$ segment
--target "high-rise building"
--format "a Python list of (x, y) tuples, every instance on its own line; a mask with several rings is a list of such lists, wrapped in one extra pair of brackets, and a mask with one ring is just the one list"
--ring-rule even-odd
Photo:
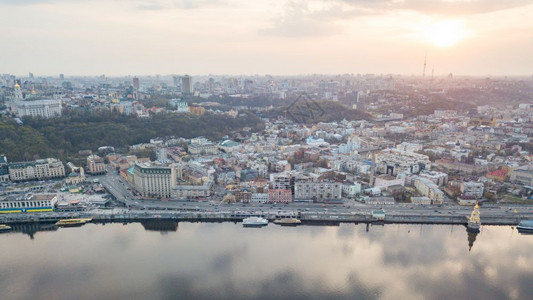
[(192, 94), (193, 92), (192, 77), (188, 75), (185, 75), (181, 77), (181, 89), (183, 93), (188, 94)]
[(173, 78), (173, 83), (174, 87), (181, 88), (181, 80), (180, 76), (172, 76)]
[(60, 73), (62, 74), (59, 74), (59, 78), (60, 80), (64, 80), (64, 74)]
[(140, 85), (139, 80), (139, 78), (135, 77), (134, 77), (132, 81), (133, 82), (133, 86), (135, 90), (139, 90)]

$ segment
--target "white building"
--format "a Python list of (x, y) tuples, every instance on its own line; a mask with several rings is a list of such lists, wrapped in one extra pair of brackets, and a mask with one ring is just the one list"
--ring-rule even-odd
[(91, 155), (87, 157), (87, 161), (88, 173), (93, 174), (91, 175), (105, 174), (106, 170), (105, 169), (104, 159), (97, 155)]
[(422, 177), (426, 178), (430, 180), (439, 186), (445, 186), (448, 181), (448, 175), (445, 173), (435, 171), (431, 171), (425, 170), (421, 172), (420, 172), (419, 176)]
[(294, 189), (294, 200), (311, 200), (321, 202), (325, 200), (337, 199), (341, 199), (342, 193), (342, 184), (338, 182), (296, 182)]
[(387, 188), (391, 186), (398, 185), (404, 186), (405, 184), (405, 178), (403, 177), (398, 178), (388, 175), (381, 175), (375, 178), (374, 187), (378, 187), (386, 189)]
[(218, 146), (215, 144), (204, 138), (194, 138), (196, 139), (191, 139), (191, 143), (188, 146), (188, 152), (192, 154), (217, 154), (218, 152)]
[(189, 113), (190, 111), (187, 103), (181, 98), (177, 99), (173, 99), (169, 100), (168, 105), (174, 108), (175, 110), (174, 109), (175, 112), (184, 113)]
[(211, 194), (211, 186), (212, 186), (211, 182), (207, 182), (202, 185), (177, 185), (173, 187), (173, 198), (178, 199), (197, 199), (209, 197)]
[(169, 166), (150, 163), (135, 163), (133, 171), (133, 180), (135, 189), (144, 197), (171, 198), (173, 195), (173, 189), (177, 182), (177, 178), (181, 178), (182, 172), (181, 165), (169, 165)]
[(12, 198), (14, 199), (6, 199), (0, 200), (0, 213), (18, 213), (41, 212), (49, 212), (53, 211), (54, 207), (57, 202), (57, 196), (54, 194), (35, 194), (28, 198), (20, 199)]
[(460, 190), (463, 196), (469, 196), (474, 197), (480, 200), (483, 196), (484, 188), (484, 184), (479, 182), (462, 182), (460, 186)]
[(444, 193), (440, 190), (438, 186), (430, 180), (426, 178), (420, 177), (416, 177), (414, 180), (414, 185), (418, 192), (423, 196), (427, 197), (431, 199), (433, 203), (431, 204), (442, 204), (442, 203), (444, 199)]
[(252, 193), (251, 198), (251, 202), (254, 203), (267, 203), (268, 201), (268, 193)]
[(62, 162), (54, 158), (47, 158), (34, 161), (26, 162), (17, 162), (8, 164), (9, 168), (9, 174), (11, 181), (15, 181), (38, 180), (56, 178), (61, 178), (65, 177), (65, 170), (64, 166)]
[(37, 117), (50, 118), (60, 116), (62, 112), (61, 100), (35, 100), (33, 101), (26, 101), (17, 103), (17, 115), (20, 117), (28, 116)]
[(400, 173), (411, 174), (417, 174), (423, 169), (430, 169), (431, 163), (428, 156), (426, 155), (403, 151), (395, 149), (390, 149), (382, 151), (376, 155), (376, 166), (377, 170), (383, 173), (395, 176)]
[(430, 205), (432, 204), (432, 200), (428, 197), (423, 196), (421, 197), (411, 197), (411, 200), (412, 204), (421, 205)]
[(347, 182), (342, 184), (342, 195), (348, 198), (354, 198), (356, 195), (361, 193), (361, 184), (357, 182)]

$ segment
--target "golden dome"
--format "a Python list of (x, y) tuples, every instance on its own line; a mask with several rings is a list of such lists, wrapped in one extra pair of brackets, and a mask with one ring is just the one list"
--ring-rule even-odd
[(20, 88), (20, 84), (19, 86), (18, 82), (15, 82), (14, 88)]

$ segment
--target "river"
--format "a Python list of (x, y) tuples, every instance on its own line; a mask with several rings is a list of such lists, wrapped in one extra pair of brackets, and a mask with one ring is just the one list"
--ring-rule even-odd
[(243, 228), (241, 224), (227, 223), (190, 223), (154, 222), (150, 223), (112, 224), (88, 224), (78, 228), (56, 228), (48, 226), (48, 231), (35, 231), (47, 228), (15, 228), (26, 232), (13, 232), (0, 234), (0, 299), (302, 299), (533, 299), (533, 235), (521, 235), (513, 227), (484, 226), (478, 235), (467, 234), (465, 226), (423, 225), (396, 225), (374, 226), (343, 224), (339, 226), (313, 226), (283, 227), (271, 224), (264, 228)]

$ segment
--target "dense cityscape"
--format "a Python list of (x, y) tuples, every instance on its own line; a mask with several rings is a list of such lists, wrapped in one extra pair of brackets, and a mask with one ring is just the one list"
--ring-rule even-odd
[(147, 299), (242, 300), (321, 300), (325, 299), (398, 300), (530, 300), (533, 294), (533, 110), (533, 2), (524, 0), (391, 0), (369, 1), (325, 0), (103, 0), (81, 1), (47, 0), (0, 0), (0, 246), (0, 300), (143, 300)]
[[(173, 219), (192, 211), (205, 212), (200, 218), (242, 219), (247, 216), (266, 216), (271, 219), (293, 217), (308, 221), (375, 220), (466, 224), (471, 213), (460, 207), (479, 205), (504, 214), (486, 211), (487, 224), (517, 224), (521, 219), (530, 217), (533, 194), (532, 135), (533, 129), (533, 80), (529, 78), (456, 78), (451, 74), (445, 77), (343, 74), (336, 76), (315, 75), (287, 77), (269, 76), (193, 76), (186, 75), (108, 78), (104, 75), (97, 77), (37, 77), (30, 73), (27, 77), (1, 75), (2, 129), (0, 172), (3, 221), (19, 221), (35, 213), (60, 217), (105, 214), (109, 208), (127, 208), (129, 213), (139, 211), (144, 218), (161, 217), (161, 211), (170, 212)], [(104, 127), (91, 127), (100, 122), (105, 123)], [(198, 131), (199, 120), (206, 127)], [(412, 210), (407, 217), (403, 209)]]

